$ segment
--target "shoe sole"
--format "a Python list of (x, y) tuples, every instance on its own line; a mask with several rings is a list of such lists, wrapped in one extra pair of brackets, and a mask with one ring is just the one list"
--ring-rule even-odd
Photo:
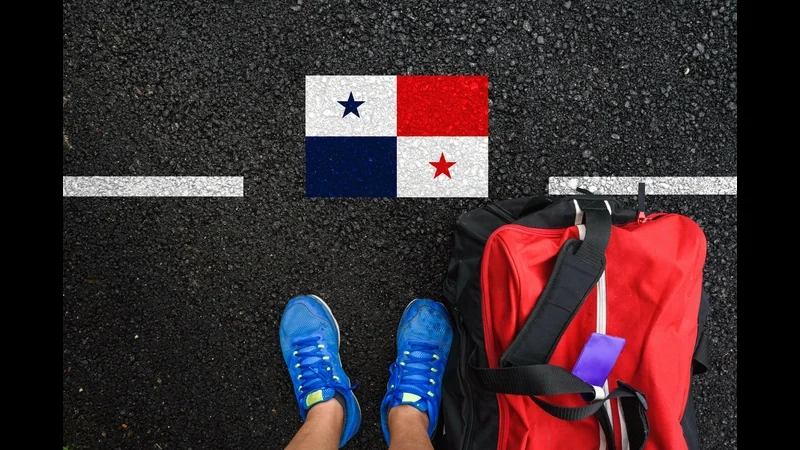
[[(329, 306), (323, 299), (316, 295), (310, 294), (307, 296), (314, 298), (319, 301), (333, 319), (336, 328), (337, 334), (337, 347), (341, 346), (340, 345), (340, 329), (338, 323)], [(351, 391), (349, 392), (352, 394), (357, 406), (359, 415), (359, 429), (360, 427), (360, 419), (362, 416), (362, 411), (357, 396)]]

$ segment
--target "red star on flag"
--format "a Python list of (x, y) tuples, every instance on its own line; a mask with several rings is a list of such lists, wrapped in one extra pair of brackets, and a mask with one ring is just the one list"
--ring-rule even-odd
[(440, 160), (437, 162), (428, 162), (437, 169), (436, 170), (434, 177), (435, 178), (442, 174), (446, 175), (448, 178), (452, 178), (448, 169), (457, 162), (448, 162), (446, 161), (443, 153), (441, 153)]

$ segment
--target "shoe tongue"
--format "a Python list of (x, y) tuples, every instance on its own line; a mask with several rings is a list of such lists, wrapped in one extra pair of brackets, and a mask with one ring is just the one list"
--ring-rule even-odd
[(413, 406), (417, 409), (423, 412), (427, 412), (428, 408), (428, 402), (423, 398), (417, 394), (413, 393), (403, 392), (399, 400), (395, 406), (399, 405), (406, 404)]
[(414, 356), (416, 358), (425, 358), (430, 359), (430, 353), (428, 352), (424, 352), (419, 350), (415, 350), (410, 353), (410, 356)]
[[(308, 357), (302, 358), (302, 363), (306, 365), (312, 364), (317, 362), (321, 360), (323, 358), (315, 356), (310, 356), (312, 357)], [(314, 351), (317, 347), (316, 343), (313, 345), (307, 346), (299, 348), (299, 351), (304, 352), (309, 352)]]
[(310, 409), (314, 404), (321, 402), (326, 401), (334, 397), (336, 391), (332, 388), (322, 388), (311, 392), (305, 397), (304, 406), (306, 410)]

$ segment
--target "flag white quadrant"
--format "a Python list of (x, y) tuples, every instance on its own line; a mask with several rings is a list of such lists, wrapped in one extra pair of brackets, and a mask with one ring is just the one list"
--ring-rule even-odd
[(488, 197), (488, 137), (397, 137), (397, 197)]
[[(397, 76), (306, 76), (305, 98), (306, 136), (397, 136)], [(349, 102), (351, 92), (353, 97), (350, 109), (338, 102)]]

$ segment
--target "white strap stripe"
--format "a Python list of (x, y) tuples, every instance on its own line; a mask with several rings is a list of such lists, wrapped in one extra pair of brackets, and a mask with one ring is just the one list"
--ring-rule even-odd
[(577, 225), (582, 224), (583, 222), (584, 213), (583, 212), (579, 205), (577, 200), (573, 199), (574, 204), (575, 208), (575, 220), (574, 224)]
[(605, 435), (601, 426), (598, 426), (599, 432), (600, 441), (599, 446), (599, 450), (606, 450), (607, 448), (607, 444), (606, 440)]

